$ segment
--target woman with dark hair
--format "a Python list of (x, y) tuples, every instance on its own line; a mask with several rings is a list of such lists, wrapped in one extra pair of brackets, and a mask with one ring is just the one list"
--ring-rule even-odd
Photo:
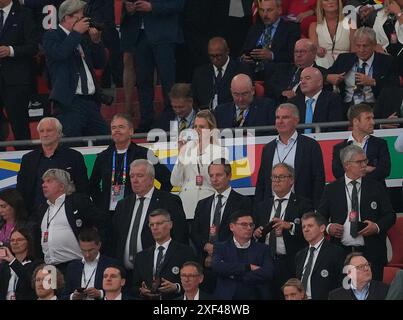
[(20, 193), (15, 189), (6, 189), (0, 192), (0, 246), (8, 246), (9, 242), (10, 236), (15, 227), (26, 221), (27, 217), (27, 213), (24, 201)]
[(10, 249), (6, 247), (0, 247), (0, 255), (4, 262), (0, 266), (0, 300), (30, 300), (35, 299), (35, 292), (31, 285), (31, 280), (33, 271), (41, 262), (35, 259), (33, 248), (32, 230), (25, 226), (18, 227), (17, 225), (11, 233), (10, 240)]

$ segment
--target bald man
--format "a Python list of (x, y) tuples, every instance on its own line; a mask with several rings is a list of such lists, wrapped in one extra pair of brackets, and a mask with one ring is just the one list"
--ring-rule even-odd
[(214, 112), (216, 117), (218, 128), (245, 127), (250, 127), (259, 126), (274, 125), (275, 119), (275, 105), (273, 100), (266, 98), (255, 97), (255, 89), (251, 79), (247, 74), (238, 74), (231, 80), (231, 91), (233, 102), (222, 104), (217, 107)]
[[(302, 123), (310, 124), (308, 123), (326, 122), (343, 121), (342, 106), (342, 102), (340, 96), (330, 91), (323, 90), (323, 77), (319, 69), (312, 67), (306, 67), (301, 73), (300, 82), (301, 80), (300, 86), (301, 92), (297, 96), (289, 101), (299, 108), (301, 124)], [(341, 128), (327, 128), (320, 131), (334, 131)], [(309, 128), (304, 130), (304, 133), (312, 133), (313, 129)]]
[(192, 81), (192, 88), (194, 103), (194, 107), (201, 109), (207, 109), (205, 108), (215, 109), (218, 104), (220, 104), (232, 101), (230, 87), (231, 79), (237, 74), (242, 72), (242, 67), (238, 61), (230, 57), (229, 56), (229, 49), (226, 40), (221, 37), (215, 37), (210, 39), (208, 45), (208, 52), (210, 63), (201, 66), (195, 70)]
[(307, 67), (316, 67), (323, 73), (327, 70), (316, 65), (315, 60), (317, 49), (316, 44), (308, 39), (304, 38), (297, 41), (294, 48), (294, 63), (285, 63), (277, 64), (270, 70), (266, 70), (265, 75), (265, 91), (267, 96), (274, 99), (279, 103), (285, 102), (288, 99), (294, 98), (300, 91), (300, 76), (303, 69)]

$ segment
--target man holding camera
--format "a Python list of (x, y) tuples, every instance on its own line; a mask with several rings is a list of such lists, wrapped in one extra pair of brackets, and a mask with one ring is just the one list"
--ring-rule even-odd
[(254, 237), (259, 241), (268, 244), (274, 263), (276, 273), (275, 284), (276, 296), (280, 298), (280, 289), (287, 280), (295, 276), (295, 254), (306, 245), (302, 234), (301, 219), (303, 214), (312, 210), (313, 208), (310, 200), (298, 195), (293, 192), (294, 178), (294, 168), (287, 164), (280, 162), (273, 167), (271, 174), (271, 181), (273, 196), (267, 197), (261, 202), (256, 204), (255, 219), (257, 227), (254, 232)]
[(90, 26), (90, 19), (84, 16), (85, 2), (78, 0), (66, 0), (60, 6), (58, 15), (60, 23), (57, 30), (48, 30), (43, 37), (43, 45), (50, 74), (52, 89), (50, 97), (54, 102), (57, 117), (63, 125), (65, 136), (105, 135), (109, 134), (109, 130), (100, 112), (101, 103), (93, 68), (103, 68), (106, 60), (105, 49), (101, 42), (101, 32)]

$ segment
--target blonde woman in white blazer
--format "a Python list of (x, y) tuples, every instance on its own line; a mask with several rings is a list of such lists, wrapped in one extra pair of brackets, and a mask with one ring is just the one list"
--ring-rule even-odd
[(196, 206), (198, 201), (213, 194), (215, 191), (211, 185), (208, 173), (208, 166), (212, 161), (220, 158), (224, 158), (228, 159), (228, 151), (224, 148), (220, 146), (218, 139), (218, 132), (215, 117), (209, 110), (203, 110), (197, 113), (194, 123), (194, 129), (197, 133), (197, 139), (184, 143), (179, 141), (179, 154), (171, 175), (171, 185), (182, 187), (179, 195), (182, 201), (187, 220), (188, 219), (193, 219)]

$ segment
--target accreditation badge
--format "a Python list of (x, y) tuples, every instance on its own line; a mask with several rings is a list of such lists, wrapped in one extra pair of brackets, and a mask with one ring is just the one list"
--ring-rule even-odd
[(116, 207), (118, 201), (119, 201), (124, 198), (124, 194), (125, 186), (124, 184), (120, 185), (112, 185), (111, 188), (111, 193), (109, 209), (110, 211), (114, 211)]
[(44, 233), (43, 231), (43, 238), (42, 236), (43, 242), (43, 243), (47, 243), (48, 241), (48, 237), (49, 233), (47, 229)]

